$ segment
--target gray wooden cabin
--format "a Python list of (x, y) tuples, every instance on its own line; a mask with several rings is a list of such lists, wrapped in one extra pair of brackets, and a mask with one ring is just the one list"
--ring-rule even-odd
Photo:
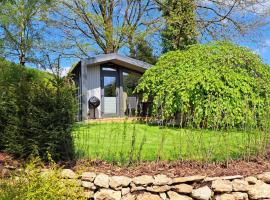
[[(152, 66), (150, 64), (128, 57), (117, 54), (105, 54), (90, 58), (88, 59), (82, 60), (69, 71), (71, 73), (78, 89), (77, 94), (79, 104), (78, 113), (78, 120), (82, 121), (96, 117), (96, 118), (115, 117), (123, 117), (129, 115), (138, 100), (133, 91), (137, 84), (139, 79), (146, 70)], [(95, 109), (89, 108), (89, 99), (94, 96), (100, 100), (100, 105)]]

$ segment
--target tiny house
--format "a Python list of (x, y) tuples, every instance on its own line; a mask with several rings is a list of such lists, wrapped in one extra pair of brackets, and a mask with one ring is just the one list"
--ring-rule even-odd
[[(133, 93), (134, 90), (138, 83), (139, 79), (146, 70), (151, 67), (151, 65), (139, 60), (117, 54), (105, 54), (90, 58), (88, 59), (82, 60), (69, 71), (73, 76), (74, 81), (77, 87), (78, 109), (78, 120), (81, 121), (93, 118), (120, 117), (129, 116), (132, 109), (138, 107), (138, 96)], [(99, 100), (101, 104), (96, 108), (91, 108), (89, 105), (89, 101), (91, 97)]]

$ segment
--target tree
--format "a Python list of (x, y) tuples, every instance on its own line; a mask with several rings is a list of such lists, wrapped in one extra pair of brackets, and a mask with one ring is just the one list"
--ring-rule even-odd
[(76, 46), (80, 53), (79, 57), (88, 57), (93, 51), (106, 53), (114, 53), (124, 46), (129, 47), (132, 56), (134, 53), (134, 48), (139, 39), (145, 38), (147, 35), (151, 34), (157, 30), (156, 28), (158, 17), (150, 14), (158, 7), (150, 0), (74, 0), (60, 0), (56, 12), (58, 16), (57, 20), (54, 22), (56, 26), (61, 27), (64, 36), (71, 45)]
[(135, 53), (134, 59), (135, 58), (142, 61), (152, 64), (155, 64), (157, 60), (157, 59), (153, 54), (153, 50), (152, 48), (146, 40), (144, 40), (140, 41), (136, 46)]
[(163, 29), (161, 34), (162, 38), (162, 45), (164, 53), (169, 51), (176, 50), (180, 50), (185, 49), (187, 45), (195, 44), (197, 41), (197, 34), (196, 19), (195, 8), (196, 8), (194, 0), (167, 0), (166, 3), (167, 6), (162, 8), (163, 12), (163, 16), (166, 22), (165, 28)]
[(4, 1), (0, 2), (0, 31), (4, 38), (0, 38), (3, 46), (4, 51), (1, 56), (10, 58), (14, 58), (18, 59), (21, 65), (25, 65), (26, 62), (34, 62), (36, 52), (38, 44), (42, 41), (43, 37), (43, 32), (46, 25), (42, 22), (46, 17), (49, 6), (50, 0), (15, 0), (11, 1)]
[(154, 113), (157, 115), (161, 114), (164, 120), (175, 118), (178, 124), (183, 127), (208, 128), (216, 129), (229, 128), (247, 128), (251, 127), (262, 128), (269, 127), (270, 97), (270, 69), (268, 65), (264, 64), (258, 56), (248, 49), (225, 42), (216, 42), (211, 44), (199, 45), (193, 45), (185, 51), (172, 51), (165, 54), (160, 58), (156, 65), (152, 67), (144, 73), (136, 90), (144, 94), (144, 99), (153, 99)]
[[(172, 50), (177, 48), (170, 45), (170, 41), (175, 47), (175, 37), (181, 40), (183, 45), (193, 43), (196, 38), (201, 41), (222, 40), (232, 40), (239, 39), (252, 40), (259, 35), (260, 31), (269, 24), (269, 13), (264, 7), (268, 1), (266, 0), (217, 0), (198, 1), (178, 0), (155, 0), (162, 12), (165, 19), (166, 25), (165, 23), (166, 28), (163, 34), (164, 51)], [(181, 44), (179, 49), (182, 49)]]

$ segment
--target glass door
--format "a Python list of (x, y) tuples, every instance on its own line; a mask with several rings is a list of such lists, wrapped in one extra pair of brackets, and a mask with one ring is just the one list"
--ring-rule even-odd
[(118, 110), (119, 106), (119, 80), (118, 81), (119, 78), (117, 70), (113, 68), (102, 68), (102, 77), (101, 81), (102, 89), (102, 111), (103, 117), (109, 117), (118, 116), (119, 114)]

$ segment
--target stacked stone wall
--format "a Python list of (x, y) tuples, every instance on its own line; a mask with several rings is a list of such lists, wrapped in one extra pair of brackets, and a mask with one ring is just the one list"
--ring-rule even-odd
[(155, 176), (145, 175), (134, 177), (132, 178), (124, 176), (109, 176), (102, 173), (98, 174), (91, 172), (85, 172), (79, 175), (75, 174), (71, 169), (63, 169), (62, 174), (63, 178), (78, 179), (80, 186), (84, 188), (84, 194), (88, 199), (101, 200), (193, 200), (191, 199), (200, 200), (250, 200), (270, 200), (270, 172), (266, 172), (262, 174), (246, 177), (238, 175), (234, 176), (214, 177), (197, 176), (177, 177), (172, 178), (161, 174)]

